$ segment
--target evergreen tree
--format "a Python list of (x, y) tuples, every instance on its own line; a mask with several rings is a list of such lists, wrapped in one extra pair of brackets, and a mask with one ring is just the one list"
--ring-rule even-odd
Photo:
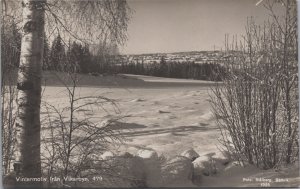
[(87, 45), (85, 45), (85, 46), (81, 48), (82, 53), (82, 57), (81, 55), (79, 64), (80, 70), (80, 72), (83, 73), (88, 73), (92, 70), (91, 55), (89, 50), (89, 46)]
[(73, 42), (70, 48), (69, 57), (69, 68), (71, 68), (72, 69), (67, 71), (80, 72), (80, 65), (82, 60), (81, 60), (83, 56), (83, 50), (82, 45), (75, 42)]
[(59, 34), (54, 40), (52, 44), (49, 60), (50, 68), (51, 70), (62, 71), (65, 66), (66, 61), (65, 50), (64, 46), (61, 38)]
[(162, 56), (160, 60), (159, 77), (160, 76), (166, 77), (167, 68), (167, 64), (164, 56)]
[(43, 57), (43, 64), (42, 69), (45, 70), (49, 70), (50, 66), (49, 63), (49, 54), (50, 50), (48, 41), (46, 37), (44, 38), (44, 42)]

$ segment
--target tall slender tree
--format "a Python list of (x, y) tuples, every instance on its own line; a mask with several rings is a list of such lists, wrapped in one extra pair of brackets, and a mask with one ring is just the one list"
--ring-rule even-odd
[[(20, 64), (18, 74), (18, 81), (17, 85), (18, 93), (18, 115), (16, 123), (16, 129), (17, 133), (16, 140), (16, 150), (14, 167), (17, 175), (29, 177), (41, 177), (40, 142), (40, 114), (41, 92), (42, 65), (43, 55), (44, 31), (44, 12), (45, 0), (41, 0), (37, 1), (33, 0), (23, 0), (22, 4), (23, 10), (23, 20), (22, 25), (23, 31), (22, 35)], [(40, 184), (36, 182), (28, 183), (29, 184)]]

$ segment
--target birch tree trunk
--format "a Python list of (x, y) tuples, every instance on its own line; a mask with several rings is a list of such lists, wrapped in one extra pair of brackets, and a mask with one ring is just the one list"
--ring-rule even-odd
[[(23, 26), (23, 30), (21, 46), (21, 53), (17, 87), (18, 91), (18, 115), (16, 123), (16, 147), (14, 168), (17, 175), (32, 178), (41, 176), (40, 144), (40, 114), (41, 92), (42, 62), (43, 58), (44, 28), (44, 5), (47, 0), (22, 0), (23, 21), (22, 26)], [(27, 184), (33, 184), (32, 182)], [(34, 183), (35, 185), (40, 183)]]

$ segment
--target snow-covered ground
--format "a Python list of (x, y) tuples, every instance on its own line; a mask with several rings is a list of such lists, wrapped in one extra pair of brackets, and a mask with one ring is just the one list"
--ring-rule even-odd
[[(118, 125), (115, 129), (119, 129), (126, 138), (125, 144), (111, 151), (128, 152), (135, 155), (141, 149), (151, 149), (156, 151), (160, 155), (170, 158), (179, 155), (184, 151), (193, 148), (200, 156), (210, 156), (218, 151), (220, 133), (216, 125), (209, 103), (209, 93), (212, 82), (191, 80), (162, 78), (155, 77), (126, 75), (127, 76), (82, 76), (81, 88), (79, 86), (77, 95), (81, 97), (95, 95), (101, 95), (116, 101), (119, 109), (124, 118), (118, 121)], [(255, 178), (288, 178), (288, 182), (271, 182), (269, 186), (298, 186), (300, 181), (299, 176), (299, 165), (277, 171), (273, 170), (263, 171), (250, 166), (244, 168), (230, 164), (220, 168), (217, 174), (210, 176), (203, 176), (198, 186), (263, 186), (262, 183), (268, 183), (265, 181), (256, 181)], [(65, 92), (65, 88), (56, 84), (56, 82), (48, 80), (50, 85), (46, 86), (43, 95), (43, 100), (58, 107), (62, 107), (67, 104), (68, 97)], [(95, 122), (100, 122), (112, 116), (99, 107), (92, 106), (86, 109), (82, 109), (83, 114)], [(116, 115), (112, 106), (105, 106), (110, 114)]]

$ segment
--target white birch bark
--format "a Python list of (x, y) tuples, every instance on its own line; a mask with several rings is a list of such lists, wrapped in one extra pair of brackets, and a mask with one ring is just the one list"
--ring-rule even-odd
[(17, 85), (18, 93), (18, 115), (16, 123), (16, 144), (15, 161), (14, 165), (16, 173), (21, 176), (28, 177), (41, 177), (40, 144), (40, 114), (41, 92), (42, 62), (43, 58), (44, 18), (44, 5), (47, 0), (22, 0), (23, 12), (23, 20), (22, 24), (23, 28), (22, 39), (20, 63), (18, 74), (18, 81)]

